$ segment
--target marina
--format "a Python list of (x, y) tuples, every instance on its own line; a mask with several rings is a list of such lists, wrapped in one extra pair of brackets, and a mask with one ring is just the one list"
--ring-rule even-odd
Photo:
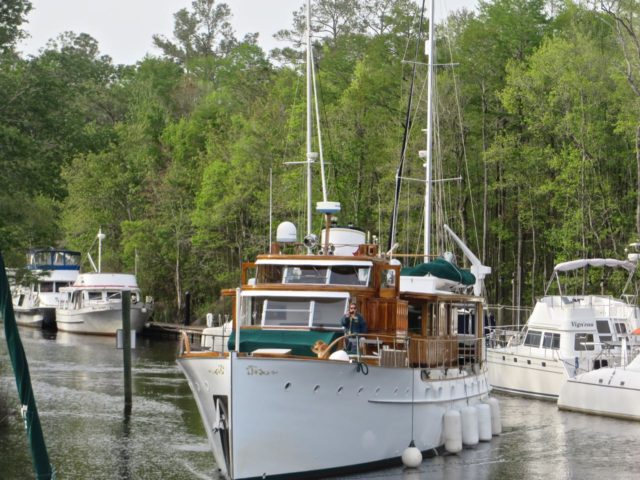
[[(133, 412), (127, 421), (123, 413), (122, 380), (122, 351), (116, 350), (114, 338), (79, 335), (62, 332), (52, 335), (35, 329), (21, 328), (20, 332), (29, 359), (33, 384), (48, 449), (59, 479), (112, 479), (133, 480), (167, 478), (182, 480), (220, 478), (210, 452), (195, 402), (186, 381), (174, 361), (179, 346), (176, 341), (139, 339), (133, 354)], [(632, 446), (640, 442), (640, 427), (637, 423), (558, 410), (553, 402), (499, 395), (503, 422), (503, 434), (490, 442), (483, 442), (458, 454), (425, 458), (419, 468), (414, 470), (398, 467), (333, 478), (352, 479), (408, 480), (426, 479), (433, 480), (508, 480), (516, 478), (543, 479), (628, 479), (637, 474), (637, 456)], [(8, 359), (5, 339), (0, 328), (0, 468), (6, 480), (34, 479), (29, 451), (20, 414), (16, 407), (15, 381)]]

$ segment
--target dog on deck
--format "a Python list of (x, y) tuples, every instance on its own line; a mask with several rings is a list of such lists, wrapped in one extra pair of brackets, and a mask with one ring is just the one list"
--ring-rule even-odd
[(328, 352), (329, 345), (325, 343), (325, 342), (321, 340), (317, 340), (311, 348), (312, 352), (316, 354), (319, 358), (325, 358)]

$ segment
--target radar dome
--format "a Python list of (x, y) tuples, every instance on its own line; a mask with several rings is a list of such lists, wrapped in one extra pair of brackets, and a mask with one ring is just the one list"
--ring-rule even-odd
[(286, 221), (279, 224), (277, 228), (276, 237), (276, 241), (279, 243), (295, 243), (297, 240), (297, 233), (296, 226), (291, 222)]

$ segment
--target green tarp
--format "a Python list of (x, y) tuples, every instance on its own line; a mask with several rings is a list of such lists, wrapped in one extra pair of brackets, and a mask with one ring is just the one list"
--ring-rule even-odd
[(459, 268), (446, 260), (442, 258), (437, 258), (430, 262), (420, 264), (414, 267), (406, 267), (401, 269), (401, 276), (424, 276), (428, 274), (441, 278), (458, 282), (467, 285), (474, 285), (476, 280), (474, 275), (468, 270)]
[[(245, 330), (243, 329), (240, 334), (240, 351), (249, 353), (257, 349), (268, 348), (291, 349), (293, 355), (310, 356), (314, 357), (317, 355), (312, 352), (311, 348), (317, 340), (321, 340), (328, 344), (344, 334), (342, 332), (324, 331), (304, 331), (282, 330), (265, 330), (259, 329)], [(230, 336), (228, 343), (229, 350), (235, 350), (235, 331)]]

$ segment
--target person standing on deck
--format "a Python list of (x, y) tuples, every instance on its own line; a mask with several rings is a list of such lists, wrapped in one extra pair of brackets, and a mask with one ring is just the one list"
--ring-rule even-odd
[[(355, 302), (351, 302), (348, 311), (341, 319), (341, 324), (347, 336), (367, 333), (367, 326), (364, 317), (357, 312), (357, 306)], [(355, 351), (355, 342), (349, 338), (346, 342), (346, 351)], [(364, 338), (360, 338), (360, 343), (361, 349), (364, 345)]]

